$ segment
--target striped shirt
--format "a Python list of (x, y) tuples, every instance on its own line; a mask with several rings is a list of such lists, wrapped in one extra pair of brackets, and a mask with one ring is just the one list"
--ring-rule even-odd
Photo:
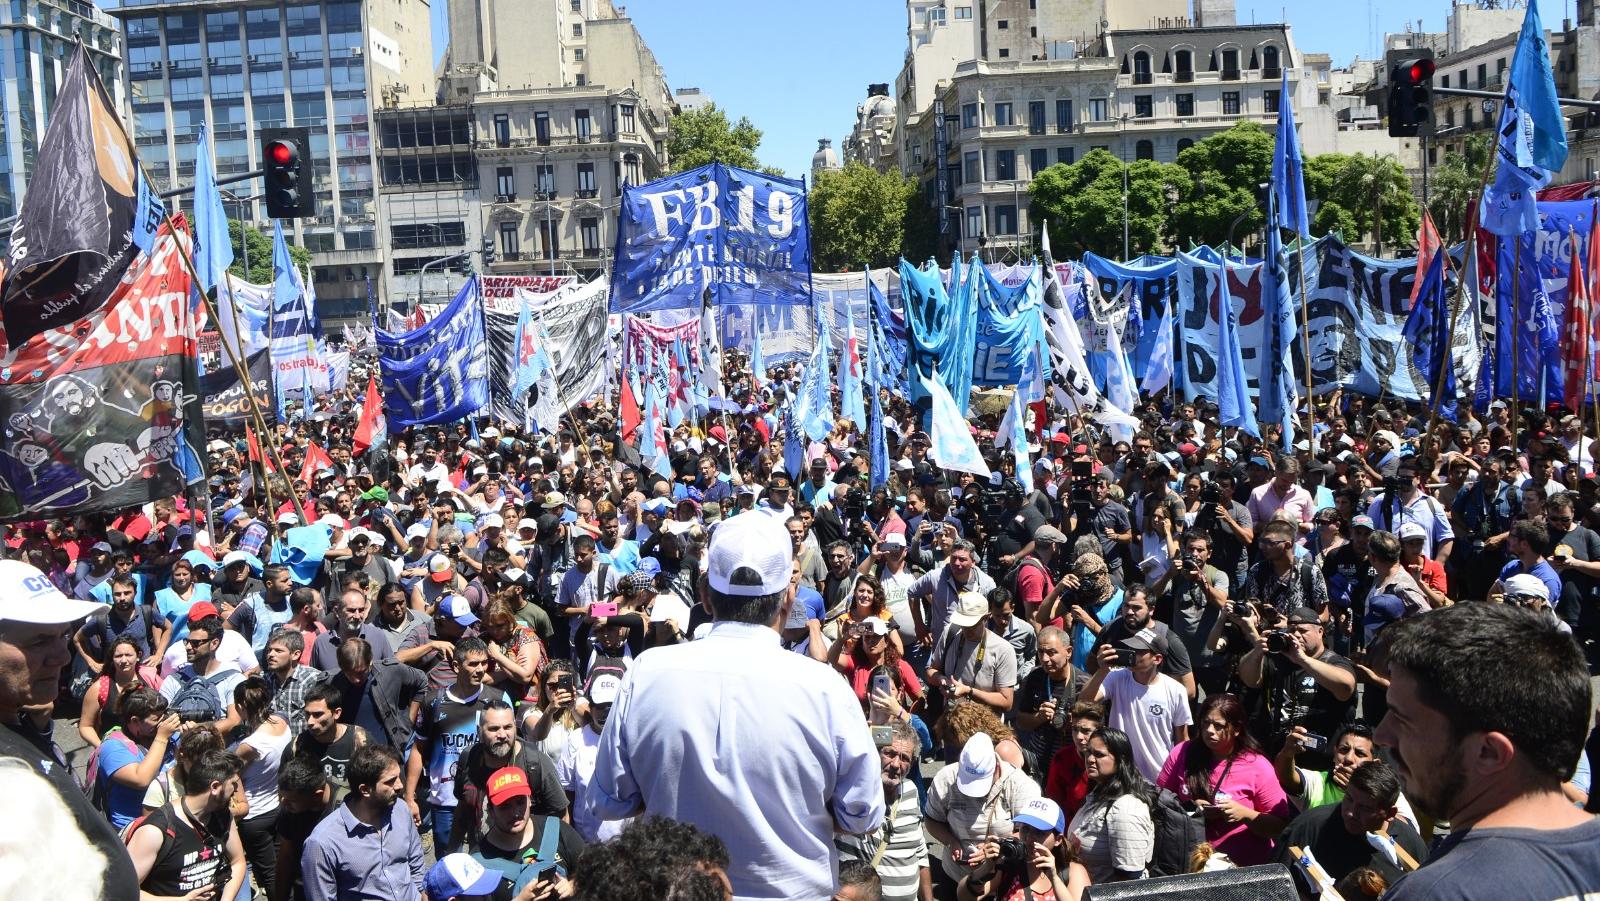
[(881, 829), (866, 835), (836, 835), (835, 843), (840, 853), (841, 863), (858, 860), (871, 862), (887, 841), (887, 847), (878, 860), (875, 869), (881, 881), (882, 897), (886, 901), (917, 901), (920, 885), (920, 871), (929, 866), (928, 847), (922, 827), (923, 819), (916, 787), (909, 777), (901, 781), (900, 790)]

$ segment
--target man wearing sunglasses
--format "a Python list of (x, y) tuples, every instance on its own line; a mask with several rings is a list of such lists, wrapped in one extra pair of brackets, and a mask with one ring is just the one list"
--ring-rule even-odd
[(1526, 608), (1546, 617), (1557, 626), (1559, 632), (1570, 634), (1572, 628), (1557, 616), (1555, 611), (1550, 605), (1549, 589), (1539, 577), (1529, 574), (1518, 574), (1505, 579), (1503, 601), (1505, 603)]

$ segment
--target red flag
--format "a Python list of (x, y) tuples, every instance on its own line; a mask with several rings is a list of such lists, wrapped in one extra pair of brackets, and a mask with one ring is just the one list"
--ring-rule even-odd
[[(1591, 230), (1588, 237), (1587, 258), (1581, 274), (1575, 273), (1574, 291), (1581, 288), (1587, 306), (1590, 343), (1588, 347), (1589, 377), (1591, 381), (1600, 370), (1600, 316), (1595, 316), (1592, 306), (1596, 291), (1600, 288), (1600, 222), (1595, 222), (1593, 212), (1591, 218)], [(1600, 212), (1600, 203), (1593, 207), (1594, 212)], [(1586, 382), (1584, 388), (1586, 393), (1589, 386)]]
[(275, 470), (271, 458), (264, 454), (259, 444), (254, 430), (247, 426), (246, 430), (247, 438), (247, 453), (248, 459), (263, 466), (267, 470)]
[(307, 448), (299, 480), (308, 486), (313, 486), (316, 472), (324, 468), (332, 468), (333, 462), (326, 452), (313, 442)]
[(426, 319), (422, 308), (419, 301), (414, 308), (413, 312), (407, 321), (406, 325), (409, 330), (414, 330), (421, 327), (426, 324)]
[(384, 419), (382, 401), (376, 386), (376, 375), (369, 375), (369, 385), (367, 389), (360, 421), (352, 437), (352, 453), (359, 456), (375, 443), (375, 436), (381, 439), (380, 430), (386, 429), (386, 423)]
[(622, 439), (625, 443), (630, 442), (641, 424), (643, 417), (632, 384), (632, 378), (625, 375), (622, 379), (621, 396), (619, 404), (621, 413)]
[(1422, 282), (1421, 273), (1427, 272), (1433, 258), (1442, 246), (1442, 240), (1429, 213), (1425, 210), (1418, 232), (1417, 278), (1413, 282), (1411, 297), (1411, 306), (1415, 306)]

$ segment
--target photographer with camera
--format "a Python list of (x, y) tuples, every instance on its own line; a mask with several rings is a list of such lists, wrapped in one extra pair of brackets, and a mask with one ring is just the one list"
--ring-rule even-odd
[(1043, 784), (1047, 779), (1049, 767), (1057, 749), (1064, 742), (1071, 707), (1089, 678), (1088, 674), (1071, 665), (1070, 639), (1060, 628), (1048, 626), (1038, 631), (1038, 665), (1022, 679), (1014, 707), (1015, 723), (1028, 772)]
[(1028, 802), (1014, 818), (1018, 834), (1010, 838), (986, 841), (982, 847), (983, 861), (963, 878), (956, 895), (962, 901), (1008, 901), (1021, 895), (1026, 898), (1066, 901), (1080, 897), (1090, 882), (1088, 872), (1077, 859), (1066, 836), (1066, 819), (1059, 805), (1047, 798), (1037, 798)]
[(1126, 556), (1126, 548), (1134, 537), (1129, 512), (1123, 504), (1110, 497), (1112, 481), (1108, 471), (1102, 470), (1091, 478), (1092, 497), (1088, 509), (1077, 513), (1073, 536), (1091, 535), (1096, 539), (1112, 580), (1117, 585), (1124, 585), (1123, 561)]
[(993, 526), (986, 522), (985, 529), (992, 537), (989, 544), (989, 553), (995, 565), (992, 572), (1006, 572), (1024, 558), (1034, 554), (1036, 544), (1035, 533), (1048, 522), (1035, 506), (1028, 504), (1022, 486), (1014, 480), (1008, 479), (1000, 486), (1001, 504), (1000, 514)]
[(1255, 540), (1255, 522), (1246, 507), (1234, 498), (1238, 475), (1231, 469), (1224, 468), (1213, 473), (1210, 480), (1202, 484), (1198, 508), (1194, 512), (1188, 527), (1211, 535), (1212, 542), (1212, 565), (1228, 576), (1230, 585), (1242, 585), (1247, 573), (1249, 564), (1248, 550)]
[(1206, 531), (1190, 530), (1181, 539), (1182, 553), (1150, 590), (1156, 599), (1157, 618), (1169, 626), (1169, 640), (1175, 637), (1192, 665), (1195, 682), (1209, 694), (1223, 691), (1227, 676), (1225, 662), (1217, 659), (1206, 647), (1206, 641), (1226, 607), (1229, 579), (1225, 573), (1210, 565), (1212, 538)]
[(1458, 494), (1451, 506), (1452, 522), (1455, 533), (1463, 537), (1463, 545), (1455, 550), (1448, 562), (1451, 577), (1457, 584), (1461, 600), (1482, 600), (1506, 561), (1510, 527), (1522, 512), (1521, 490), (1515, 483), (1516, 469), (1515, 456), (1506, 450), (1484, 460), (1477, 481)]
[(1454, 545), (1455, 534), (1445, 510), (1436, 499), (1422, 491), (1420, 483), (1421, 472), (1415, 463), (1406, 462), (1397, 467), (1396, 474), (1384, 481), (1382, 493), (1372, 501), (1366, 512), (1378, 530), (1398, 532), (1402, 525), (1414, 524), (1420, 527), (1424, 541), (1423, 555), (1443, 564), (1447, 561)]
[(1003, 715), (1012, 708), (1017, 680), (1016, 652), (1005, 639), (988, 629), (987, 620), (990, 609), (986, 596), (973, 592), (963, 592), (944, 634), (935, 646), (927, 672), (927, 684), (943, 689), (947, 702), (966, 697), (982, 702)]
[(1099, 649), (1098, 668), (1079, 694), (1079, 700), (1089, 702), (1105, 701), (1108, 705), (1107, 726), (1125, 733), (1132, 744), (1133, 760), (1144, 779), (1153, 781), (1160, 772), (1173, 747), (1186, 740), (1193, 720), (1187, 692), (1182, 684), (1160, 671), (1169, 648), (1166, 638), (1149, 628), (1145, 628), (1114, 645), (1105, 645)]
[(1278, 517), (1265, 523), (1258, 531), (1255, 541), (1261, 558), (1250, 569), (1237, 595), (1255, 599), (1284, 615), (1299, 607), (1308, 607), (1317, 611), (1325, 610), (1329, 602), (1327, 587), (1321, 571), (1308, 561), (1297, 560), (1294, 555), (1294, 543), (1298, 534), (1297, 526), (1288, 520)]
[[(1327, 648), (1324, 642), (1324, 624), (1315, 610), (1300, 606), (1289, 614), (1286, 628), (1259, 631), (1260, 615), (1254, 608), (1244, 613), (1229, 613), (1229, 620), (1242, 629), (1247, 640), (1254, 644), (1239, 662), (1239, 677), (1247, 687), (1264, 690), (1265, 709), (1259, 712), (1264, 721), (1257, 734), (1267, 735), (1266, 753), (1275, 755), (1296, 725), (1324, 738), (1335, 733), (1354, 714), (1356, 677), (1351, 661)], [(1324, 768), (1331, 762), (1327, 750), (1307, 751), (1304, 760), (1310, 766)]]
[(995, 843), (1014, 834), (1013, 819), (1029, 802), (1042, 796), (1038, 784), (996, 754), (992, 737), (983, 731), (971, 735), (961, 750), (959, 762), (947, 764), (931, 780), (925, 806), (925, 825), (930, 836), (945, 849), (938, 868), (933, 875), (935, 897), (942, 900), (956, 898), (960, 882), (970, 873), (983, 866), (999, 850)]

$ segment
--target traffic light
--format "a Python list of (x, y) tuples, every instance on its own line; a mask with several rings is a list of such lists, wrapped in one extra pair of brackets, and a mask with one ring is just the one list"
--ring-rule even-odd
[(1388, 134), (1393, 137), (1432, 136), (1434, 129), (1432, 80), (1436, 67), (1432, 49), (1405, 49), (1391, 52), (1386, 60), (1389, 64), (1388, 113)]
[(276, 219), (290, 219), (315, 216), (315, 198), (312, 186), (312, 170), (309, 154), (309, 127), (259, 129), (262, 163), (265, 174), (265, 196), (269, 217)]
[(484, 237), (482, 244), (482, 250), (481, 255), (483, 264), (486, 266), (495, 262), (496, 255), (495, 243), (493, 237)]

